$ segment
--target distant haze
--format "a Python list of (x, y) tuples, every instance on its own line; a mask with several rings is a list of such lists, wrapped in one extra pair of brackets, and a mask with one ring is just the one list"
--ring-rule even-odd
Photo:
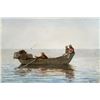
[(99, 47), (99, 19), (97, 18), (61, 18), (57, 17), (59, 18), (2, 18), (2, 49), (31, 49), (29, 48), (38, 49), (63, 49), (65, 45), (72, 44), (75, 48), (80, 49), (98, 49)]

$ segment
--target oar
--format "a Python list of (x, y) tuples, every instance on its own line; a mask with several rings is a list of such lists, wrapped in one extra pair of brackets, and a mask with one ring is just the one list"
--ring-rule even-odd
[(33, 60), (27, 64), (22, 67), (25, 67), (33, 63), (36, 59)]

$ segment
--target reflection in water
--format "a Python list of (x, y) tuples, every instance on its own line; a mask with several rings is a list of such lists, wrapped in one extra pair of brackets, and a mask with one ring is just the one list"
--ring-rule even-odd
[(69, 79), (73, 79), (74, 77), (74, 70), (67, 70), (65, 71), (66, 77), (68, 77)]
[(72, 65), (63, 65), (61, 69), (61, 65), (59, 69), (59, 66), (55, 66), (57, 67), (53, 66), (52, 67), (50, 66), (44, 66), (40, 65), (42, 66), (37, 66), (34, 68), (32, 68), (32, 65), (25, 67), (24, 68), (21, 64), (17, 69), (16, 67), (16, 74), (21, 75), (19, 76), (24, 76), (30, 73), (35, 73), (37, 75), (42, 76), (40, 77), (47, 76), (59, 76), (60, 75), (61, 76), (62, 75), (69, 79), (73, 79), (74, 77), (74, 70)]
[(16, 68), (15, 70), (17, 71), (15, 73), (20, 75), (23, 76), (27, 75), (30, 71), (31, 72), (32, 69), (28, 68)]

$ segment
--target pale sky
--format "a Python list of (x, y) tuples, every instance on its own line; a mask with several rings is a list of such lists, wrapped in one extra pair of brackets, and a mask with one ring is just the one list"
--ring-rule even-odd
[(62, 49), (66, 46), (65, 45), (71, 44), (77, 49), (95, 49), (99, 48), (99, 19), (97, 18), (3, 18), (2, 21), (2, 48), (5, 49), (31, 49), (29, 48), (38, 49)]

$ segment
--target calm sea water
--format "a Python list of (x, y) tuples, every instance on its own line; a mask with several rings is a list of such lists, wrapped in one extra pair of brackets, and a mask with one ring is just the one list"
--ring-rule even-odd
[[(73, 71), (71, 70), (52, 69), (40, 69), (42, 68), (36, 69), (31, 69), (27, 68), (21, 69), (17, 69), (17, 68), (20, 64), (18, 60), (17, 59), (13, 59), (13, 53), (18, 50), (2, 50), (2, 64), (1, 68), (2, 70), (1, 75), (2, 79), (1, 82), (8, 83), (35, 83), (33, 82), (40, 83), (96, 83), (100, 82), (100, 64), (99, 66), (100, 58), (100, 51), (98, 50), (76, 50), (76, 53), (71, 62), (71, 66), (74, 70)], [(59, 56), (63, 54), (64, 50), (26, 50), (29, 52), (33, 54), (34, 55), (40, 55), (40, 52), (44, 51), (48, 56), (49, 57), (55, 57)]]

